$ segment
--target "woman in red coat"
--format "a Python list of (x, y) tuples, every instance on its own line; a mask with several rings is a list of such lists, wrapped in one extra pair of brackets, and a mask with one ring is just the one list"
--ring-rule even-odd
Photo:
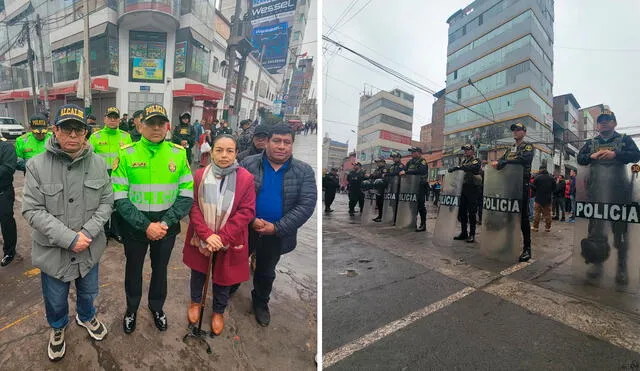
[(255, 193), (253, 176), (246, 170), (238, 165), (236, 160), (237, 144), (234, 138), (228, 135), (222, 135), (215, 138), (211, 152), (212, 163), (196, 171), (194, 179), (194, 200), (190, 215), (190, 221), (183, 251), (183, 261), (191, 270), (191, 303), (188, 309), (188, 319), (191, 324), (198, 322), (200, 311), (199, 306), (211, 252), (216, 254), (212, 275), (213, 289), (213, 311), (211, 327), (214, 334), (219, 335), (225, 326), (223, 314), (228, 302), (231, 286), (249, 280), (248, 247), (248, 226), (255, 216)]

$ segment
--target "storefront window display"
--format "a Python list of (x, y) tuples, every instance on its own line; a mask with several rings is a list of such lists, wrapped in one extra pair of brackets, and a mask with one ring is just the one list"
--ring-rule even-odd
[(135, 31), (130, 31), (129, 52), (129, 81), (134, 82), (152, 82), (161, 83), (164, 81), (166, 56), (166, 33)]

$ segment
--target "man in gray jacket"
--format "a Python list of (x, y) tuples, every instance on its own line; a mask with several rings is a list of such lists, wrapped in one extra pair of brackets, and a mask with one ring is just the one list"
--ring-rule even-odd
[(293, 143), (293, 134), (289, 125), (279, 124), (271, 128), (264, 153), (247, 157), (241, 163), (254, 177), (256, 193), (256, 217), (249, 228), (249, 250), (256, 253), (256, 267), (254, 272), (252, 298), (254, 314), (257, 321), (261, 326), (268, 326), (270, 322), (270, 314), (268, 304), (276, 274), (275, 269), (280, 257), (295, 248), (297, 231), (312, 215), (316, 205), (317, 193), (314, 171), (309, 165), (292, 157)]
[(85, 138), (87, 129), (83, 109), (69, 103), (58, 110), (53, 129), (55, 134), (46, 144), (46, 152), (30, 160), (26, 168), (22, 214), (32, 228), (32, 264), (41, 270), (41, 280), (47, 320), (52, 329), (49, 337), (48, 356), (53, 361), (63, 359), (66, 349), (64, 331), (69, 321), (68, 312), (68, 294), (71, 281), (75, 281), (77, 295), (75, 320), (77, 324), (85, 328), (93, 339), (100, 341), (107, 335), (107, 328), (96, 318), (94, 301), (98, 293), (98, 264), (106, 246), (106, 238), (103, 226), (111, 215), (113, 202), (113, 191), (104, 160), (95, 154)]

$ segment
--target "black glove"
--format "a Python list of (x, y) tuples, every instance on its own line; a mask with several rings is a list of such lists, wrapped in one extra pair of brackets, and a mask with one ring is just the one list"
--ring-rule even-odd
[(507, 162), (508, 161), (504, 159), (500, 159), (499, 161), (498, 159), (497, 170), (500, 170), (506, 166)]

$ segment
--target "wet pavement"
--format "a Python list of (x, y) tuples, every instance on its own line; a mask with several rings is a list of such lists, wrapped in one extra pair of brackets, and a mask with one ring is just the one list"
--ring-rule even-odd
[[(151, 269), (148, 256), (145, 264), (143, 297), (138, 314), (137, 330), (129, 336), (122, 331), (122, 318), (125, 308), (124, 281), (124, 254), (122, 246), (111, 239), (100, 264), (100, 293), (96, 301), (97, 314), (110, 331), (105, 340), (97, 342), (90, 339), (86, 331), (71, 321), (66, 332), (67, 351), (64, 360), (53, 364), (49, 361), (46, 353), (49, 331), (44, 312), (39, 273), (31, 264), (30, 228), (20, 213), (24, 175), (19, 171), (14, 180), (17, 197), (14, 211), (18, 227), (18, 256), (9, 266), (0, 268), (0, 370), (31, 369), (91, 370), (149, 369), (274, 370), (311, 370), (316, 368), (314, 360), (317, 348), (316, 317), (317, 295), (317, 212), (298, 232), (298, 246), (293, 252), (283, 256), (279, 263), (270, 303), (272, 319), (269, 327), (263, 328), (256, 323), (251, 308), (251, 281), (245, 282), (231, 299), (225, 315), (225, 329), (221, 335), (207, 340), (214, 352), (209, 356), (203, 345), (195, 341), (183, 343), (182, 338), (187, 332), (186, 308), (189, 302), (189, 270), (182, 262), (182, 250), (188, 219), (182, 221), (182, 233), (177, 238), (168, 269), (169, 280), (168, 295), (164, 309), (169, 323), (168, 331), (160, 332), (155, 328), (150, 312), (145, 308)], [(296, 137), (293, 156), (308, 163), (316, 169), (316, 153), (309, 148), (317, 148), (317, 135), (301, 136)], [(72, 285), (69, 297), (70, 316), (75, 316), (75, 290)], [(203, 328), (210, 328), (211, 304), (205, 310)]]
[(603, 287), (586, 284), (583, 278), (572, 273), (573, 224), (553, 221), (551, 233), (533, 232), (533, 260), (528, 263), (502, 262), (489, 259), (480, 254), (479, 243), (454, 242), (449, 248), (432, 244), (436, 211), (434, 205), (429, 205), (427, 233), (396, 229), (382, 224), (362, 225), (362, 216), (348, 217), (347, 195), (337, 195), (333, 213), (323, 215), (323, 350), (324, 367), (334, 370), (411, 370), (415, 369), (454, 370), (512, 370), (516, 369), (599, 370), (640, 369), (640, 297), (634, 289), (616, 291), (604, 282)]

